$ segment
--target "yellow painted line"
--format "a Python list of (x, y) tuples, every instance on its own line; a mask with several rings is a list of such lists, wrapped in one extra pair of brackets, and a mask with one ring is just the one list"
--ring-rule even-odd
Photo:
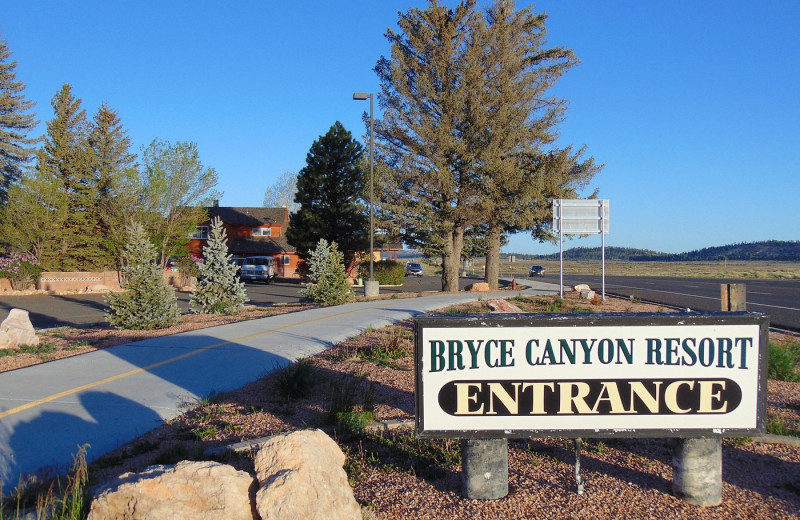
[(210, 345), (155, 363), (96, 381), (38, 399), (0, 413), (0, 420), (10, 416), (46, 403), (115, 381), (185, 359), (224, 345), (236, 343), (266, 334), (294, 327), (325, 320), (361, 311), (361, 308), (323, 317), (306, 320), (244, 336), (230, 340), (223, 341)]

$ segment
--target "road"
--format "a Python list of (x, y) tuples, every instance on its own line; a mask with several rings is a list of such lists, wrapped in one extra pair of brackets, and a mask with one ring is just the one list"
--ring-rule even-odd
[[(747, 310), (769, 314), (771, 326), (800, 332), (800, 280), (722, 279), (610, 276), (605, 277), (606, 294), (628, 297), (633, 297), (666, 305), (704, 311), (721, 311), (721, 284), (740, 283), (746, 285)], [(602, 285), (601, 276), (575, 275), (565, 275), (564, 284), (568, 287), (581, 283), (586, 283), (599, 293)], [(559, 274), (551, 274), (544, 277), (544, 281), (559, 284)]]
[[(606, 292), (610, 295), (633, 297), (666, 305), (704, 311), (720, 311), (720, 285), (724, 283), (744, 283), (746, 287), (748, 310), (769, 314), (772, 326), (800, 332), (800, 281), (793, 280), (719, 279), (606, 276)], [(77, 294), (60, 296), (44, 295), (22, 296), (0, 296), (0, 320), (4, 319), (10, 309), (16, 307), (28, 310), (33, 324), (37, 329), (71, 325), (82, 325), (103, 322), (106, 308), (104, 296), (99, 294)], [(301, 286), (294, 281), (281, 281), (270, 284), (246, 284), (250, 304), (266, 306), (283, 302), (296, 302), (302, 299), (298, 292)], [(435, 276), (407, 277), (402, 287), (381, 287), (381, 294), (406, 292), (415, 293), (425, 293), (440, 290), (440, 279)], [(600, 293), (601, 276), (570, 275), (565, 277), (566, 287), (585, 282)], [(184, 313), (188, 311), (189, 293), (178, 293), (179, 305)], [(558, 284), (559, 278), (557, 272), (535, 280)], [(461, 287), (480, 280), (476, 278), (461, 278)]]
[[(85, 294), (53, 295), (37, 294), (22, 296), (10, 296), (0, 295), (0, 322), (6, 317), (10, 309), (17, 308), (28, 310), (31, 321), (36, 329), (104, 323), (107, 307), (104, 294)], [(269, 284), (246, 283), (246, 288), (251, 305), (268, 306), (276, 303), (299, 302), (303, 298), (298, 292), (302, 285), (295, 281), (279, 281)], [(407, 277), (404, 285), (399, 287), (381, 287), (381, 294), (389, 294), (405, 292), (424, 293), (441, 290), (441, 281), (437, 276)], [(191, 293), (178, 292), (178, 303), (182, 312), (188, 312)], [(461, 278), (461, 288), (480, 279)], [(362, 290), (356, 287), (357, 294)]]

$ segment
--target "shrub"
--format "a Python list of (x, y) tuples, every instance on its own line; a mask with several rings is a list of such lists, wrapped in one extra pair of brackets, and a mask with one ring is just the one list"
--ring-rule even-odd
[(320, 239), (308, 262), (310, 281), (305, 289), (301, 290), (300, 293), (314, 301), (329, 305), (337, 305), (351, 301), (354, 297), (352, 289), (347, 280), (347, 276), (343, 263), (343, 254), (339, 251), (335, 242), (328, 243), (325, 239)]
[(796, 382), (800, 381), (800, 376), (797, 372), (797, 367), (800, 362), (800, 343), (791, 343), (771, 342), (769, 348), (768, 375), (769, 379), (783, 381)]
[(233, 314), (239, 311), (244, 304), (248, 300), (244, 285), (236, 276), (237, 266), (231, 262), (232, 257), (228, 252), (226, 233), (220, 220), (217, 216), (212, 222), (210, 238), (204, 250), (205, 262), (197, 264), (198, 276), (196, 287), (192, 294), (190, 305), (194, 312), (206, 314)]
[(129, 228), (130, 240), (123, 253), (123, 258), (126, 264), (122, 269), (123, 281), (121, 285), (125, 292), (111, 293), (106, 297), (109, 308), (106, 318), (110, 325), (125, 329), (145, 330), (171, 327), (178, 322), (180, 314), (174, 289), (165, 282), (163, 272), (155, 262), (157, 254), (155, 246), (149, 241), (143, 227), (139, 223)]
[(13, 290), (25, 290), (32, 286), (35, 286), (38, 282), (43, 269), (37, 259), (28, 255), (13, 252), (7, 257), (0, 257), (0, 278), (9, 278)]
[(310, 396), (317, 377), (316, 371), (312, 360), (307, 358), (303, 358), (287, 366), (276, 372), (275, 379), (275, 387), (277, 392), (285, 399), (287, 403), (292, 399), (299, 398), (305, 398)]
[[(405, 266), (398, 262), (391, 260), (383, 260), (379, 262), (373, 262), (373, 272), (374, 278), (378, 280), (381, 285), (403, 285), (405, 276)], [(358, 269), (358, 276), (365, 280), (369, 278), (369, 261), (359, 264)]]

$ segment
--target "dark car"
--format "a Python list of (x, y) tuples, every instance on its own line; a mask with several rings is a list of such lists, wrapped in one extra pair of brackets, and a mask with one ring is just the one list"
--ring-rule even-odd
[(422, 264), (410, 262), (406, 266), (406, 270), (405, 272), (406, 276), (410, 275), (422, 277), (423, 273), (423, 269), (421, 265)]
[(529, 277), (539, 276), (544, 278), (545, 274), (545, 269), (543, 266), (539, 265), (531, 265), (529, 269)]

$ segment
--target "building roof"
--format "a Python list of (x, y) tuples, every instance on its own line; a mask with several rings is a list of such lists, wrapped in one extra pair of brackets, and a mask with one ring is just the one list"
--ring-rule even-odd
[(276, 208), (262, 207), (231, 207), (211, 206), (206, 209), (211, 220), (218, 216), (225, 224), (237, 226), (248, 226), (252, 227), (270, 224), (282, 225), (284, 228), (288, 226), (288, 213), (287, 208), (283, 207)]
[(273, 255), (295, 253), (295, 248), (289, 245), (284, 236), (275, 238), (271, 237), (240, 237), (230, 239), (228, 246), (230, 254), (243, 256), (254, 255)]

